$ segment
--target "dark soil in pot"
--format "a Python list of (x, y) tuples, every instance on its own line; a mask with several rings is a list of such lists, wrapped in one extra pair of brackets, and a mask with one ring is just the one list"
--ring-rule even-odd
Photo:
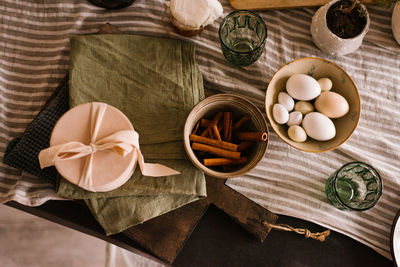
[(353, 0), (342, 0), (333, 4), (329, 9), (326, 16), (328, 28), (336, 35), (344, 39), (352, 38), (356, 36), (362, 32), (366, 24), (367, 20), (365, 13), (360, 4), (357, 1), (354, 6)]

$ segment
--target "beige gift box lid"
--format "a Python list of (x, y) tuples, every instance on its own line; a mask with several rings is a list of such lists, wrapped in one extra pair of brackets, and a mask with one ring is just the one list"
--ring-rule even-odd
[(179, 172), (158, 163), (145, 163), (139, 147), (139, 136), (126, 116), (116, 108), (104, 103), (93, 102), (80, 105), (71, 109), (62, 116), (56, 124), (53, 130), (50, 141), (50, 147), (41, 151), (38, 156), (41, 168), (48, 167), (54, 165), (60, 174), (70, 182), (92, 192), (101, 192), (113, 190), (126, 182), (132, 175), (138, 162), (143, 175), (156, 177), (180, 174)]
[[(126, 182), (131, 176), (135, 168), (137, 155), (134, 149), (124, 156), (111, 150), (96, 151), (93, 155), (92, 170), (92, 188), (87, 187), (83, 187), (90, 191), (108, 191), (117, 188)], [(91, 114), (94, 104), (101, 104), (99, 103), (88, 103), (74, 107), (62, 116), (56, 124), (51, 136), (50, 142), (50, 146), (60, 145), (68, 142), (77, 141), (87, 145), (91, 144), (91, 127), (93, 123)], [(119, 110), (109, 105), (101, 103), (103, 105), (107, 105), (99, 127), (96, 139), (99, 140), (121, 130), (135, 130), (127, 117)], [(89, 155), (79, 158), (59, 161), (55, 161), (55, 167), (62, 176), (73, 184), (80, 185), (80, 179), (87, 160), (90, 160)]]

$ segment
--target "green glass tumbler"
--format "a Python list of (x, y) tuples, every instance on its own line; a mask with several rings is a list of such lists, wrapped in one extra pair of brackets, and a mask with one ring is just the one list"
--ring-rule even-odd
[(362, 162), (351, 162), (344, 165), (329, 177), (326, 184), (325, 189), (328, 200), (337, 208), (341, 210), (363, 211), (374, 207), (380, 198), (382, 193), (382, 181), (378, 172), (374, 168), (367, 164)]
[(243, 66), (247, 66), (257, 61), (262, 54), (263, 53), (267, 36), (267, 27), (263, 19), (255, 12), (244, 10), (238, 10), (232, 12), (225, 17), (221, 23), (219, 29), (219, 37), (222, 51), (226, 59), (234, 65)]

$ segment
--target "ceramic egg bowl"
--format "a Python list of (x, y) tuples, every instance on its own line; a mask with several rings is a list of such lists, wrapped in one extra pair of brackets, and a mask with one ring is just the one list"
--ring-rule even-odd
[[(356, 128), (359, 120), (361, 107), (359, 94), (356, 86), (353, 80), (344, 70), (334, 63), (322, 58), (310, 57), (306, 57), (297, 59), (285, 65), (275, 73), (268, 85), (266, 95), (265, 103), (267, 116), (273, 129), (281, 139), (291, 146), (302, 151), (315, 153), (328, 151), (337, 148), (345, 142), (352, 134)], [(291, 140), (288, 135), (288, 126), (285, 124), (280, 124), (276, 123), (273, 117), (272, 112), (273, 105), (278, 102), (278, 94), (281, 92), (286, 92), (286, 81), (293, 75), (299, 73), (309, 75), (316, 79), (326, 77), (332, 80), (333, 86), (331, 90), (343, 96), (347, 101), (349, 105), (349, 110), (345, 116), (336, 119), (332, 119), (336, 129), (336, 134), (334, 138), (327, 141), (318, 141), (307, 137), (306, 141), (301, 143)]]
[(263, 114), (255, 105), (245, 98), (234, 94), (217, 94), (204, 99), (200, 102), (192, 109), (187, 118), (185, 123), (183, 140), (184, 142), (184, 147), (188, 156), (194, 165), (208, 175), (219, 178), (230, 178), (245, 174), (250, 170), (256, 166), (263, 157), (266, 151), (268, 141), (264, 142), (258, 142), (246, 151), (247, 163), (242, 165), (231, 165), (229, 171), (224, 171), (211, 167), (204, 166), (201, 160), (197, 157), (195, 152), (191, 149), (191, 142), (189, 138), (198, 121), (202, 118), (212, 119), (219, 111), (231, 111), (233, 120), (237, 120), (247, 114), (251, 117), (242, 127), (243, 131), (264, 132), (268, 134), (268, 128), (266, 120)]

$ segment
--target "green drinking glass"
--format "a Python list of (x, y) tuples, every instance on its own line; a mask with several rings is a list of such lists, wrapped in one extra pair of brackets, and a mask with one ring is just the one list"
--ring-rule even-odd
[(267, 36), (267, 27), (263, 19), (255, 12), (244, 10), (238, 10), (232, 12), (225, 17), (221, 23), (219, 29), (219, 37), (222, 51), (226, 59), (234, 65), (243, 66), (247, 66), (257, 61), (263, 52)]
[(342, 210), (363, 211), (374, 207), (380, 198), (382, 193), (382, 181), (378, 172), (374, 168), (367, 164), (362, 162), (351, 162), (344, 165), (329, 177), (326, 184), (325, 189), (328, 200), (337, 208)]

